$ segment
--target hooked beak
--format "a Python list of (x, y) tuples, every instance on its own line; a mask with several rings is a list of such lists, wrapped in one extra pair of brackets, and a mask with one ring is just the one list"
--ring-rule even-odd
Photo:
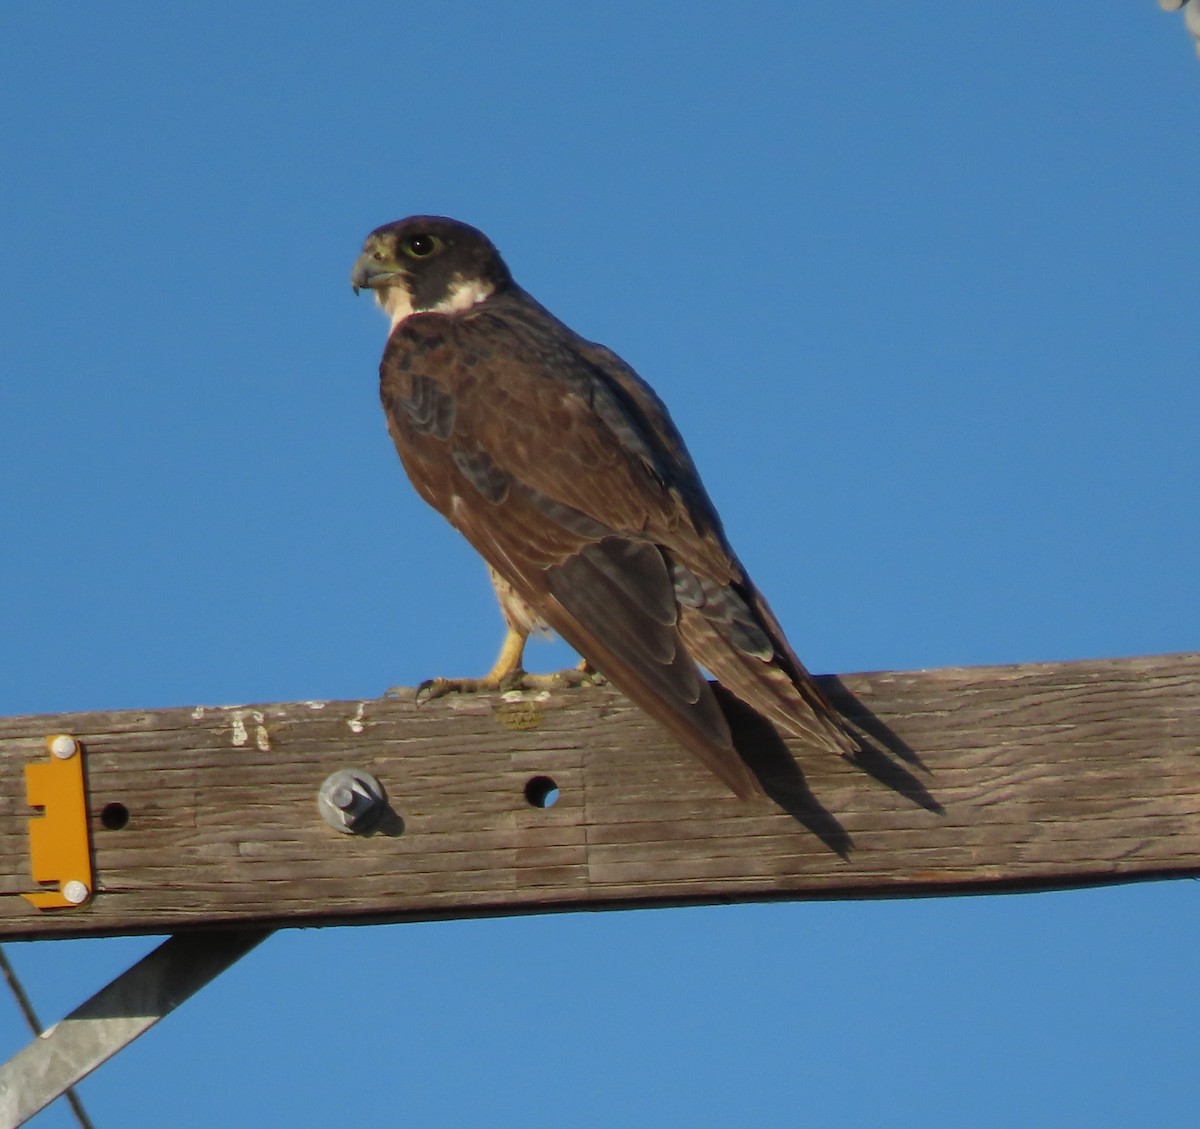
[(356, 261), (351, 271), (351, 282), (353, 291), (357, 295), (361, 289), (378, 289), (388, 286), (401, 272), (395, 269), (391, 269), (384, 263), (377, 260), (371, 252), (363, 252)]

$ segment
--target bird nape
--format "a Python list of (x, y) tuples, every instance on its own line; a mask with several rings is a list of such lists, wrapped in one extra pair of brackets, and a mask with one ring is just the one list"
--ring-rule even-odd
[[(728, 722), (700, 667), (773, 725), (816, 750), (850, 755), (859, 748), (790, 647), (776, 619), (736, 557), (676, 427), (655, 392), (611, 350), (581, 338), (521, 289), (484, 233), (445, 217), (415, 216), (376, 228), (351, 272), (354, 290), (371, 289), (392, 323), (380, 368), (382, 406), (400, 459), (418, 493), (464, 535), (487, 563), (509, 631), (498, 660), (483, 679), (433, 679), (433, 692), (576, 684), (597, 670), (669, 731), (740, 797), (762, 795), (762, 786), (735, 748)], [(580, 668), (554, 675), (528, 676), (522, 666), (525, 639), (542, 624), (553, 629), (584, 658)]]

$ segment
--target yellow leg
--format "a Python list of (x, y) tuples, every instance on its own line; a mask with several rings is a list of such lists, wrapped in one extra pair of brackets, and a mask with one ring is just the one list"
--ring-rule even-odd
[(523, 654), (528, 633), (514, 628), (509, 625), (499, 654), (491, 670), (483, 678), (433, 678), (422, 683), (417, 689), (417, 701), (427, 700), (455, 693), (474, 693), (525, 688), (525, 682), (529, 677), (522, 668)]
[(501, 690), (525, 690), (562, 689), (584, 685), (602, 684), (604, 680), (584, 659), (575, 667), (549, 674), (527, 674), (523, 668), (523, 655), (528, 633), (510, 625), (495, 663), (487, 675), (482, 678), (436, 678), (425, 681), (417, 689), (417, 700), (421, 701), (456, 693), (494, 692)]
[(509, 626), (496, 662), (490, 672), (481, 680), (482, 684), (498, 687), (507, 679), (522, 672), (523, 653), (527, 638), (526, 634), (518, 631)]

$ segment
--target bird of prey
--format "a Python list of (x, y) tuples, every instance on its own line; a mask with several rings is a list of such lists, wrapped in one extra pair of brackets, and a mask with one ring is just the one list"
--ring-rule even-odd
[(370, 234), (351, 274), (354, 291), (369, 287), (392, 324), (380, 367), (382, 408), (403, 466), (419, 494), (465, 536), (489, 566), (508, 629), (499, 659), (483, 680), (433, 680), (434, 690), (495, 689), (536, 684), (522, 667), (525, 638), (541, 624), (554, 629), (598, 672), (665, 727), (741, 798), (762, 794), (762, 786), (735, 749), (728, 722), (701, 668), (779, 729), (815, 749), (850, 755), (859, 748), (785, 640), (781, 627), (736, 557), (677, 429), (655, 392), (615, 353), (576, 334), (515, 283), (505, 262), (485, 234), (461, 222), (437, 216), (415, 216), (379, 227)]

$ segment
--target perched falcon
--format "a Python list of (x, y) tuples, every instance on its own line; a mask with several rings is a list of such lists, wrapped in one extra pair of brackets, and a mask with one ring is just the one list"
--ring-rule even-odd
[(434, 680), (438, 688), (479, 689), (531, 684), (521, 667), (526, 637), (537, 625), (549, 625), (629, 698), (659, 721), (739, 796), (762, 795), (761, 785), (735, 750), (728, 722), (700, 668), (783, 731), (818, 749), (850, 754), (858, 748), (790, 647), (775, 617), (737, 559), (679, 434), (657, 394), (613, 352), (578, 336), (517, 285), (495, 247), (480, 231), (452, 219), (419, 215), (380, 227), (370, 234), (352, 272), (353, 289), (371, 288), (392, 325), (380, 367), (382, 405), (402, 463), (419, 494), (465, 536), (489, 566), (509, 631), (495, 668), (482, 680)]

